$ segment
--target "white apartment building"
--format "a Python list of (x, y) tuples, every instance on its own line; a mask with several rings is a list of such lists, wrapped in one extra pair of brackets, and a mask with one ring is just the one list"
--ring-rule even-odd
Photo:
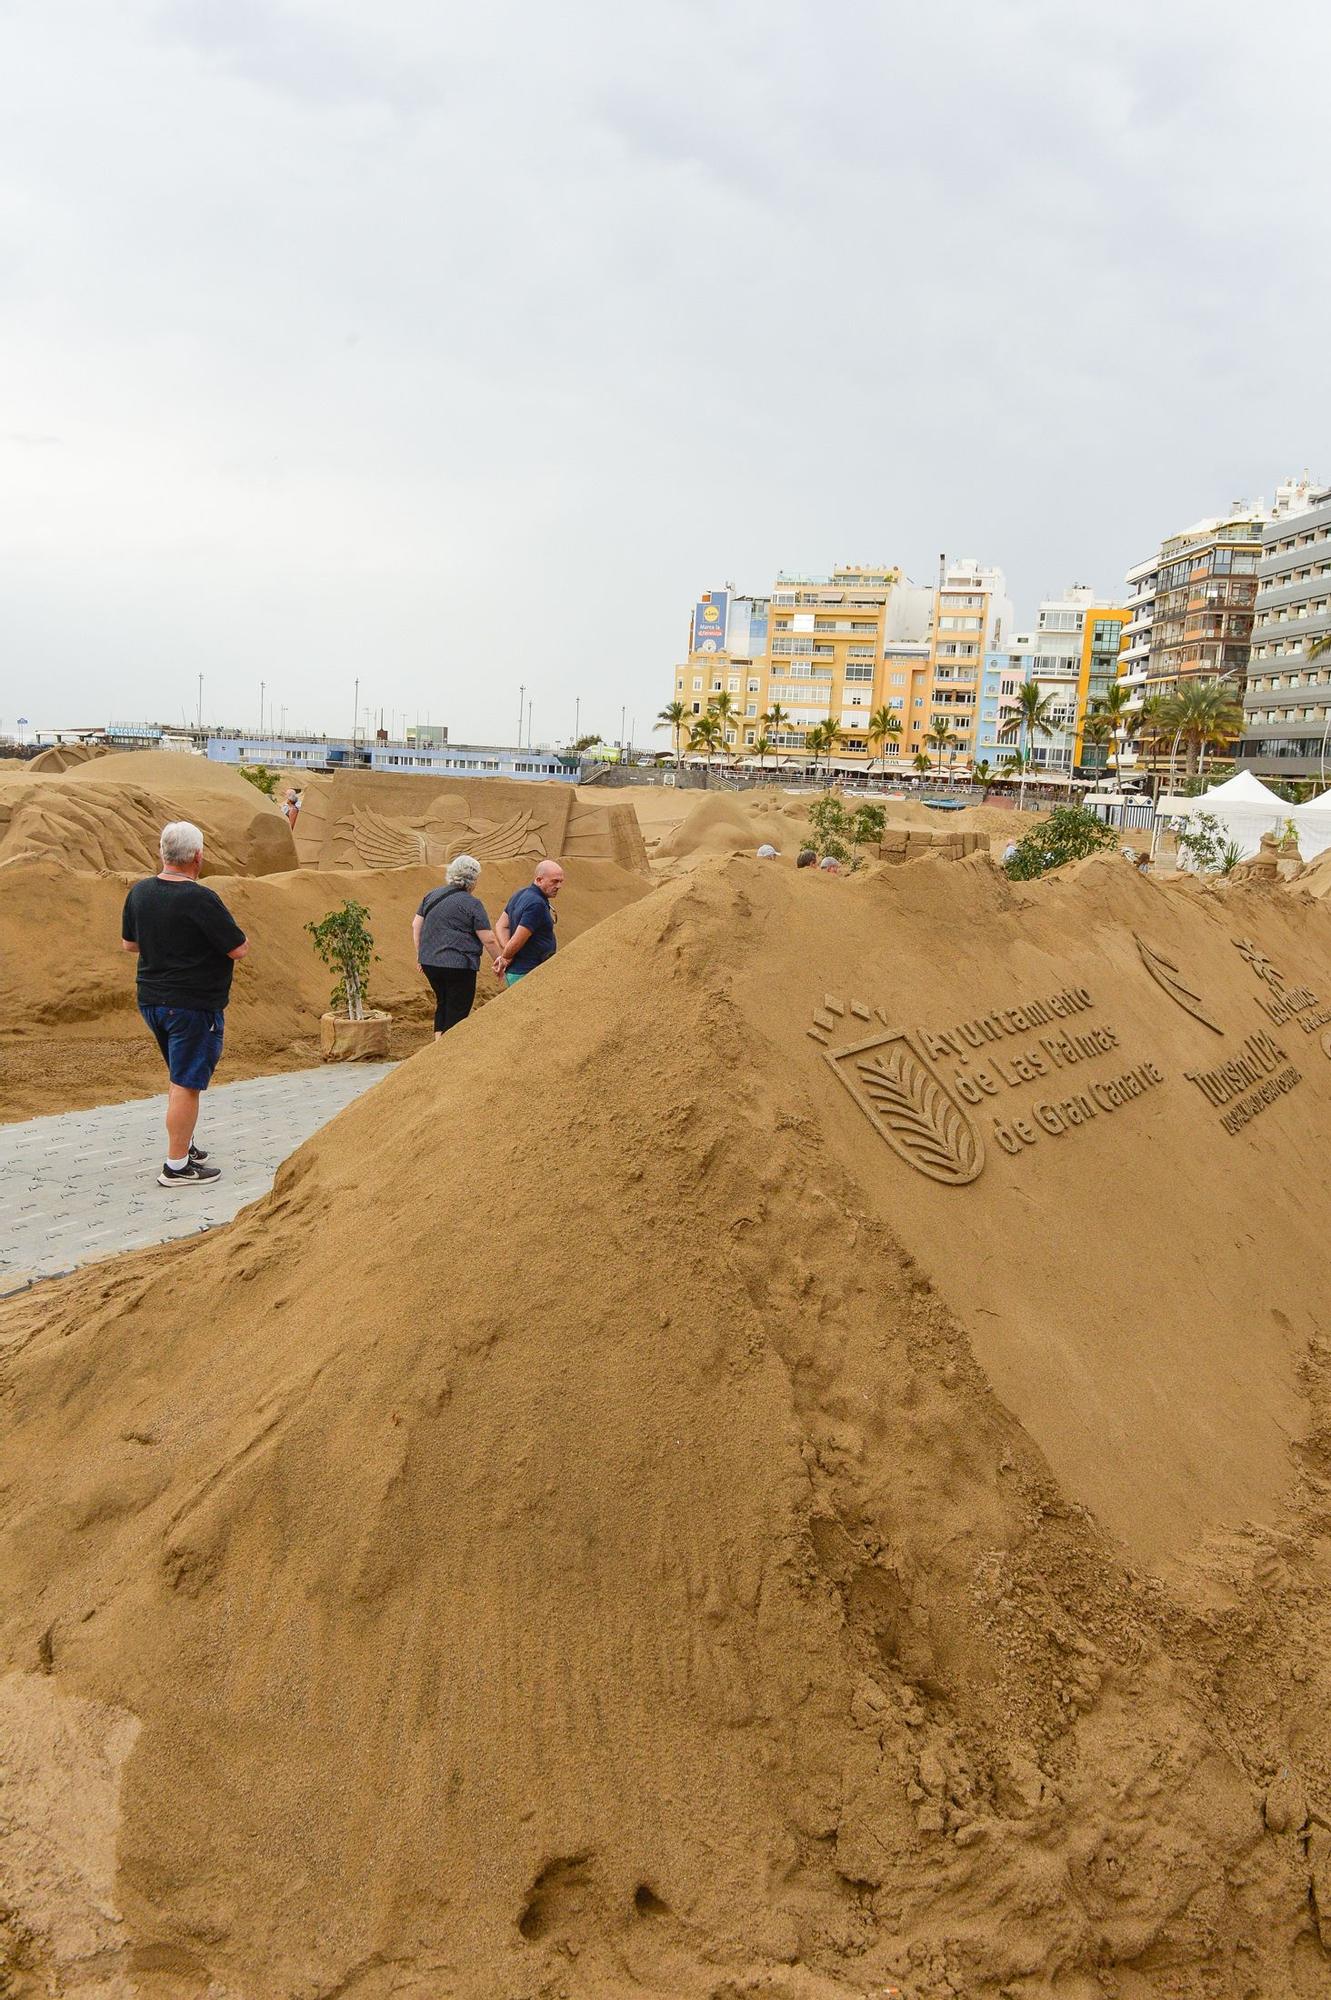
[[(1024, 745), (1034, 767), (1070, 776), (1076, 759), (1079, 705), (1088, 615), (1106, 606), (1104, 595), (1089, 587), (1075, 584), (1060, 597), (1040, 601), (1035, 628), (1013, 636), (1009, 681), (1033, 681), (1051, 702), (1049, 717), (1054, 733), (1048, 736), (1035, 735)], [(1004, 738), (1005, 753), (1014, 754), (1022, 745), (1016, 734)]]

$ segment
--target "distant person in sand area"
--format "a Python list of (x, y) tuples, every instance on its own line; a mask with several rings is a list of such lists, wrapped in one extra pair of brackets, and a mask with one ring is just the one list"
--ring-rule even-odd
[(814, 866), (817, 860), (816, 850), (810, 848), (805, 848), (799, 851), (796, 864), (797, 868), (804, 868)]
[(501, 950), (484, 906), (471, 892), (481, 872), (481, 863), (466, 853), (447, 863), (444, 886), (426, 894), (412, 920), (412, 935), (420, 967), (435, 994), (435, 1040), (468, 1017), (473, 1005), (482, 949), (495, 961)]
[(224, 1012), (230, 993), (234, 964), (248, 953), (248, 941), (217, 894), (197, 881), (203, 856), (203, 836), (197, 826), (181, 820), (164, 826), (158, 844), (163, 867), (157, 876), (134, 883), (126, 897), (122, 919), (122, 949), (138, 956), (137, 993), (139, 1008), (168, 1066), (169, 1082), (166, 1116), (167, 1156), (157, 1181), (164, 1187), (209, 1184), (220, 1177), (220, 1170), (206, 1165), (207, 1153), (194, 1144), (201, 1092), (207, 1089), (222, 1052)]
[(538, 864), (531, 884), (518, 891), (510, 898), (495, 927), (499, 945), (494, 969), (510, 986), (553, 956), (556, 950), (554, 901), (564, 881), (564, 870), (555, 860), (543, 859)]
[(821, 871), (836, 874), (841, 873), (841, 864), (836, 857), (829, 855), (824, 857), (818, 864)]
[(286, 792), (282, 810), (291, 828), (295, 828), (303, 800), (301, 790), (294, 788), (288, 788)]
[(757, 850), (757, 858), (764, 859), (779, 858), (779, 852), (771, 843), (763, 843)]

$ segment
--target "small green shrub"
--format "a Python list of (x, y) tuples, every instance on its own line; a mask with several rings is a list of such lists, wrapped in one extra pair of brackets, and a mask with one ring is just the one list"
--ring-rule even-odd
[(1190, 857), (1198, 871), (1215, 871), (1221, 867), (1223, 848), (1222, 828), (1218, 817), (1211, 813), (1202, 812), (1192, 816), (1188, 826), (1178, 834), (1178, 847)]
[(861, 847), (881, 842), (885, 828), (885, 810), (882, 805), (867, 801), (851, 809), (829, 790), (809, 808), (813, 847), (820, 859), (830, 857), (855, 869), (862, 864)]
[(1117, 845), (1117, 831), (1081, 806), (1063, 805), (1053, 809), (1044, 823), (1034, 828), (1018, 842), (1014, 851), (1004, 865), (1009, 878), (1015, 880), (1033, 879), (1054, 868)]
[(277, 780), (276, 775), (263, 765), (252, 765), (242, 764), (240, 768), (242, 776), (266, 796), (272, 797), (274, 792)]
[(312, 937), (317, 955), (339, 975), (329, 1001), (333, 1011), (345, 1005), (346, 1018), (357, 1021), (364, 1018), (370, 965), (379, 957), (373, 950), (373, 938), (367, 922), (370, 911), (364, 906), (350, 899), (319, 922), (308, 922), (304, 927)]

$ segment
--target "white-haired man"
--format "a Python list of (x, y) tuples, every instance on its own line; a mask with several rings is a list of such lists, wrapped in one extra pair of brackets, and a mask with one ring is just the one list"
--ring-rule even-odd
[(166, 1117), (167, 1155), (157, 1181), (164, 1187), (207, 1184), (219, 1178), (219, 1169), (205, 1165), (207, 1155), (193, 1143), (201, 1092), (207, 1088), (222, 1052), (224, 1012), (230, 993), (234, 965), (249, 949), (245, 936), (218, 895), (198, 881), (203, 855), (203, 835), (191, 822), (168, 823), (160, 835), (161, 872), (137, 883), (128, 892), (122, 918), (122, 949), (137, 955), (137, 993), (139, 1008), (168, 1066), (169, 1082)]
[(558, 862), (546, 857), (537, 864), (532, 882), (511, 896), (494, 929), (500, 949), (493, 962), (496, 973), (512, 985), (554, 955), (556, 948), (553, 902), (563, 884), (564, 871)]

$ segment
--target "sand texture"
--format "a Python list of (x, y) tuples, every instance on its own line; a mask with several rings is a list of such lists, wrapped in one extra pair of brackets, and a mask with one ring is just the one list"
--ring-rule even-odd
[(388, 773), (355, 772), (302, 778), (302, 805), (295, 834), (301, 866), (375, 868), (428, 865), (441, 870), (450, 858), (466, 851), (485, 863), (519, 862), (529, 870), (546, 854), (571, 866), (583, 860), (609, 860), (622, 869), (647, 874), (647, 859), (638, 822), (630, 806), (607, 797), (587, 798), (563, 782), (530, 783), (499, 778), (442, 783), (437, 777)]
[(32, 1747), (0, 1794), (0, 1868), (13, 1992), (423, 2000), (830, 2000), (900, 1988), (909, 2000), (1304, 2000), (1331, 1992), (1331, 1501), (1325, 1179), (1331, 1072), (1316, 1014), (1331, 998), (1331, 911), (1281, 892), (1172, 890), (1104, 858), (1016, 891), (982, 856), (832, 877), (713, 859), (590, 927), (548, 968), (406, 1063), (291, 1158), (270, 1195), (226, 1228), (0, 1305), (0, 1610), (7, 1726)]
[(65, 771), (0, 773), (0, 884), (6, 865), (42, 857), (79, 872), (156, 872), (158, 834), (166, 822), (184, 818), (198, 825), (205, 836), (205, 875), (270, 873), (297, 865), (290, 829), (277, 807), (234, 771), (177, 753), (117, 753), (76, 763)]
[[(132, 876), (77, 873), (45, 859), (0, 868), (0, 1122), (156, 1093), (163, 1087), (162, 1059), (136, 1011), (134, 961), (119, 949), (121, 909)], [(366, 906), (378, 956), (371, 973), (370, 1000), (394, 1014), (393, 1055), (409, 1054), (431, 1032), (434, 998), (416, 963), (410, 921), (423, 896), (442, 881), (439, 870), (419, 866), (384, 870), (320, 870), (304, 868), (258, 877), (208, 877), (251, 940), (251, 953), (236, 968), (226, 1022), (226, 1047), (218, 1082), (312, 1065), (319, 1060), (319, 1015), (328, 1006), (333, 978), (315, 954), (304, 928), (350, 897)], [(607, 914), (647, 893), (647, 881), (604, 860), (572, 862), (558, 905), (560, 947)], [(531, 872), (523, 860), (485, 865), (476, 889), (492, 919)], [(499, 993), (498, 983), (483, 967), (477, 997), (482, 1007)]]

